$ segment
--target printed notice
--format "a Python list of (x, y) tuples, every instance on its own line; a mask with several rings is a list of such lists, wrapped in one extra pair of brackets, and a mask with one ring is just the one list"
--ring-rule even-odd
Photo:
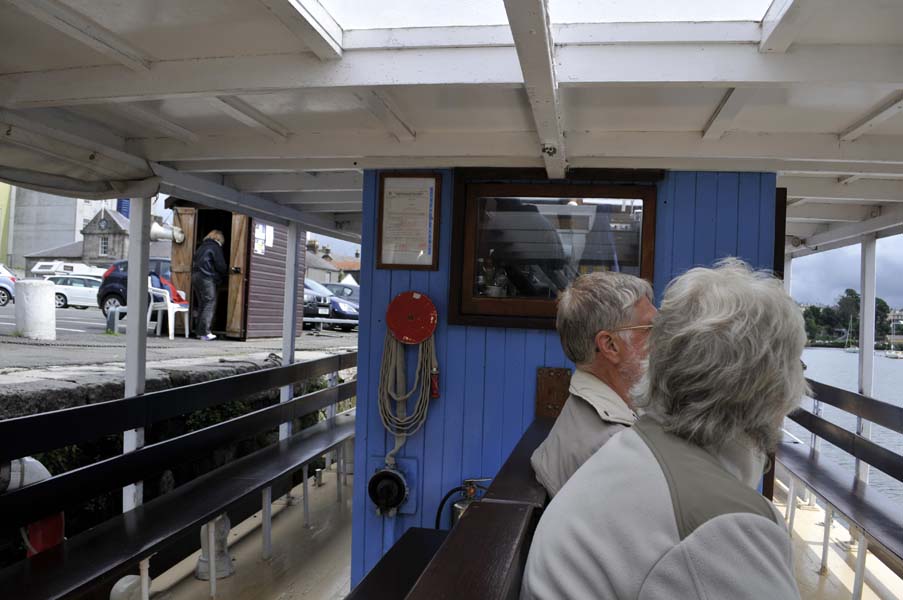
[(387, 177), (384, 182), (384, 193), (382, 207), (382, 250), (381, 263), (388, 265), (405, 265), (432, 266), (434, 261), (434, 235), (436, 199), (436, 180), (432, 178), (395, 178)]

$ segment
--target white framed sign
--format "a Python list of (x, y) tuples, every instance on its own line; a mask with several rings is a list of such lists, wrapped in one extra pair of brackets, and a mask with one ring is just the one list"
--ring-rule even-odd
[(380, 175), (377, 244), (377, 268), (384, 269), (438, 270), (438, 251), (441, 175), (405, 173), (396, 174), (384, 173)]

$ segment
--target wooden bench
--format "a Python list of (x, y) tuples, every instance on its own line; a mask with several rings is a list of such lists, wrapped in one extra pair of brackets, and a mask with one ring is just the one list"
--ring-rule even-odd
[(898, 502), (894, 502), (867, 485), (858, 484), (839, 466), (802, 444), (782, 443), (778, 450), (778, 460), (790, 473), (834, 510), (842, 514), (865, 534), (870, 541), (869, 549), (901, 577), (903, 577), (903, 510)]
[[(821, 566), (826, 568), (830, 526), (834, 511), (839, 513), (861, 532), (861, 539), (870, 551), (899, 576), (903, 578), (903, 512), (899, 505), (863, 483), (820, 454), (817, 450), (803, 444), (783, 442), (778, 448), (776, 459), (790, 474), (790, 489), (788, 495), (788, 519), (792, 528), (795, 511), (796, 482), (799, 482), (827, 504)], [(791, 414), (789, 418), (819, 437), (861, 461), (881, 470), (899, 481), (903, 481), (903, 457), (861, 436), (837, 426), (819, 416), (819, 403), (828, 404), (897, 432), (903, 434), (903, 408), (858, 394), (809, 380), (816, 402), (815, 413), (800, 409)], [(863, 578), (865, 551), (860, 549), (854, 585), (854, 596), (861, 592)]]
[(414, 527), (407, 530), (358, 585), (345, 600), (400, 600), (405, 598), (447, 537), (449, 531)]
[[(354, 410), (328, 419), (215, 470), (70, 539), (56, 547), (0, 571), (0, 589), (12, 599), (42, 599), (72, 597), (101, 584), (111, 582), (185, 533), (193, 532), (197, 550), (197, 528), (237, 504), (273, 485), (354, 436)], [(115, 489), (190, 458), (202, 456), (216, 448), (252, 436), (355, 395), (355, 381), (278, 403), (224, 422), (71, 471), (0, 496), (0, 525), (5, 529), (16, 528), (111, 489)], [(192, 386), (195, 400), (227, 382), (234, 393), (206, 399), (211, 406), (235, 399), (243, 391), (257, 391), (292, 381), (294, 377), (335, 371), (355, 365), (353, 354), (257, 372)], [(8, 438), (0, 443), (0, 456), (15, 456), (24, 450), (34, 451), (19, 429), (38, 430), (62, 419), (70, 421), (71, 434), (55, 441), (45, 439), (42, 445), (54, 447), (71, 443), (67, 438), (80, 437), (79, 424), (86, 418), (98, 417), (97, 404), (0, 422), (0, 437), (15, 430), (20, 443), (13, 446)], [(183, 394), (185, 387), (136, 398), (143, 400), (151, 398), (157, 414), (167, 414), (166, 405)], [(100, 428), (122, 427), (122, 403), (138, 404), (134, 398), (108, 403), (110, 419)], [(262, 500), (265, 505), (272, 497), (264, 492)]]

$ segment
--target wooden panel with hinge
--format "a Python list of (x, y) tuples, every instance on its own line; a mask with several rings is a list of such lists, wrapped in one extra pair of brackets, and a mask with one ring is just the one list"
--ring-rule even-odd
[(249, 227), (251, 219), (245, 215), (233, 213), (232, 220), (232, 229), (229, 268), (227, 321), (226, 332), (229, 337), (243, 338), (245, 334), (246, 293), (248, 272)]
[(536, 406), (536, 418), (543, 417), (557, 418), (561, 411), (569, 395), (569, 389), (571, 370), (566, 368), (537, 367)]
[[(190, 302), (192, 289), (191, 282), (191, 271), (196, 239), (196, 209), (191, 207), (173, 207), (174, 226), (181, 228), (185, 236), (184, 240), (181, 244), (173, 243), (171, 248), (171, 281), (177, 290), (184, 292), (184, 297)], [(176, 334), (180, 335), (184, 333), (184, 321), (176, 318)]]

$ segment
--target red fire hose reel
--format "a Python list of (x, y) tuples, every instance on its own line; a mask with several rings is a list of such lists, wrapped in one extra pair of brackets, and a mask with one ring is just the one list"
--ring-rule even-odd
[[(368, 494), (381, 515), (393, 516), (408, 497), (408, 488), (404, 474), (397, 466), (395, 456), (407, 439), (418, 431), (426, 421), (430, 401), (439, 398), (439, 372), (434, 340), (434, 335), (438, 319), (438, 311), (429, 297), (417, 291), (407, 291), (396, 296), (388, 306), (386, 317), (387, 328), (379, 380), (378, 399), (380, 417), (384, 426), (395, 438), (395, 445), (386, 455), (384, 468), (377, 471), (368, 481)], [(408, 389), (405, 361), (406, 346), (417, 346), (417, 363), (414, 370), (416, 374), (413, 386)], [(409, 407), (408, 400), (414, 398), (413, 407)]]
[[(409, 291), (398, 294), (389, 305), (386, 314), (386, 323), (388, 330), (397, 341), (408, 345), (422, 344), (432, 337), (438, 322), (438, 311), (430, 298), (421, 292)], [(431, 365), (430, 388), (430, 397), (437, 400), (440, 396), (439, 391), (438, 365)]]

